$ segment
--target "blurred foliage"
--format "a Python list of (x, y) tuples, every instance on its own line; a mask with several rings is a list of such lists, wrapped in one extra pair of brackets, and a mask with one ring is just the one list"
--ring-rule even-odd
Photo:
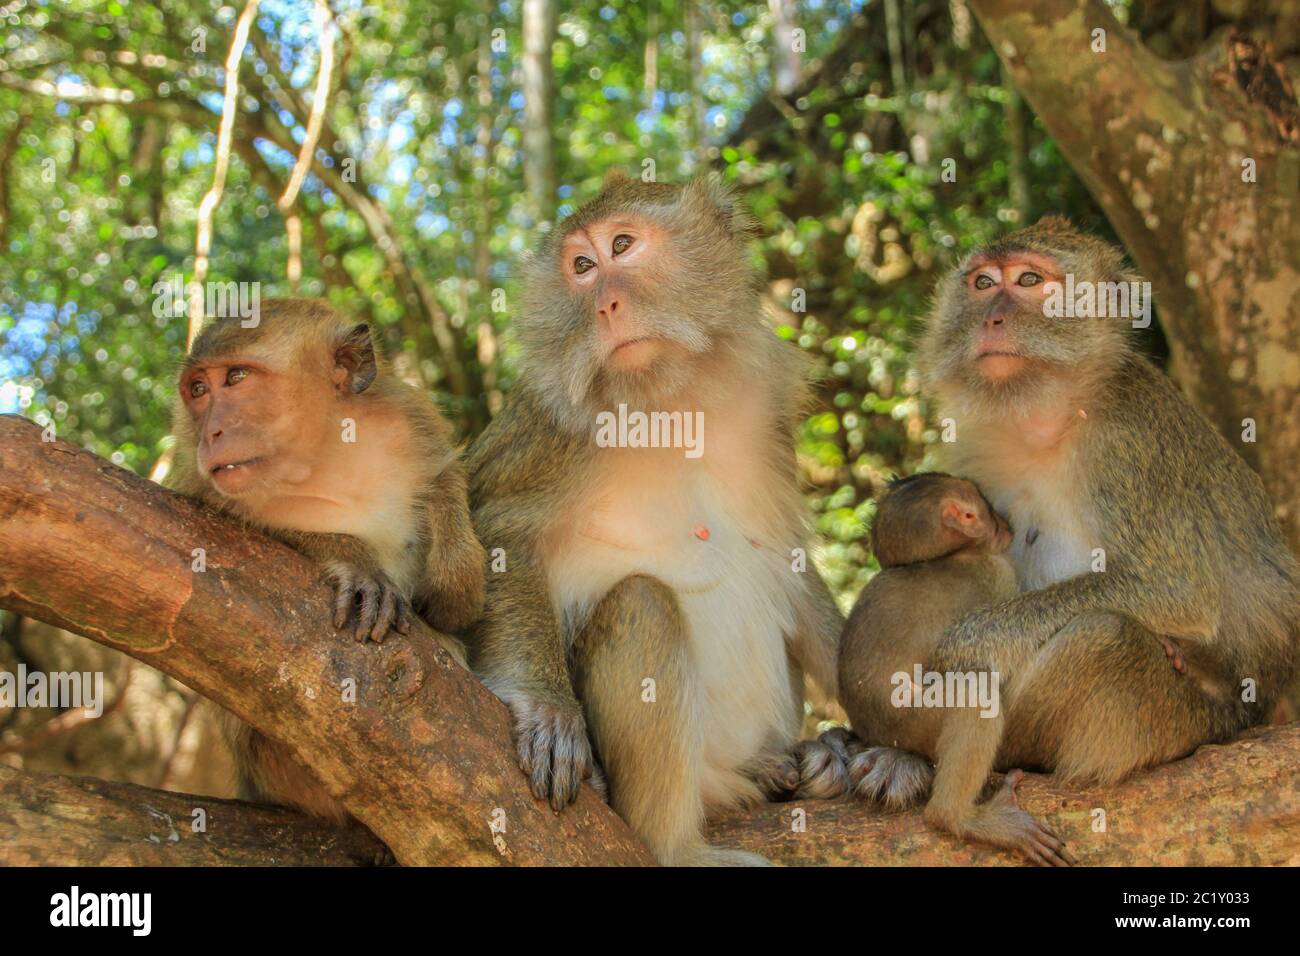
[[(882, 4), (826, 0), (791, 5), (801, 31), (800, 84), (789, 96), (772, 94), (773, 29), (769, 3), (707, 2), (697, 8), (701, 70), (690, 69), (686, 0), (578, 0), (559, 9), (553, 105), (560, 216), (591, 195), (610, 166), (674, 181), (702, 167), (716, 168), (745, 192), (758, 218), (776, 331), (816, 357), (822, 379), (799, 445), (819, 537), (818, 561), (840, 595), (852, 595), (872, 569), (863, 542), (874, 492), (888, 475), (916, 470), (934, 438), (910, 363), (909, 344), (937, 273), (965, 250), (1025, 220), (1053, 211), (1108, 235), (1110, 230), (1050, 139), (1004, 81), (998, 61), (963, 2), (904, 2), (903, 63), (891, 65)], [(211, 183), (224, 60), (240, 9), (211, 0), (21, 1), (8, 4), (0, 68), (0, 409), (56, 422), (60, 435), (144, 473), (164, 449), (174, 371), (185, 347), (186, 317), (155, 317), (153, 284), (193, 269), (197, 204)], [(521, 0), (334, 0), (342, 35), (337, 74), (318, 155), (326, 168), (354, 161), (357, 197), (310, 173), (298, 202), (304, 224), (302, 294), (324, 296), (382, 328), (412, 378), (429, 383), (468, 436), (487, 420), (490, 389), (509, 390), (517, 357), (509, 331), (520, 259), (537, 227), (524, 202)], [(302, 139), (319, 57), (311, 3), (264, 0), (243, 61), (236, 148), (215, 227), (210, 280), (262, 282), (262, 296), (288, 294), (286, 233), (275, 204)], [(360, 209), (374, 203), (406, 266), (428, 285), (455, 338), (453, 356), (468, 385), (458, 392), (432, 335), (429, 310), (413, 306)], [(506, 309), (492, 311), (492, 289), (504, 290)]]

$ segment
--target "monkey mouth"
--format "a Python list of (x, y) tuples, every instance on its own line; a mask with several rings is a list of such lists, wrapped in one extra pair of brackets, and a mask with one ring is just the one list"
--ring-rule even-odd
[(259, 463), (263, 461), (264, 457), (255, 457), (248, 459), (215, 465), (210, 469), (210, 473), (215, 476), (221, 473), (227, 473), (237, 471)]
[(653, 337), (649, 336), (641, 336), (627, 339), (617, 344), (611, 351), (611, 356), (617, 354), (621, 351), (630, 347), (653, 341)]
[(609, 360), (614, 367), (627, 372), (638, 371), (653, 362), (659, 351), (659, 339), (652, 336), (639, 336), (624, 340), (616, 345), (609, 354)]

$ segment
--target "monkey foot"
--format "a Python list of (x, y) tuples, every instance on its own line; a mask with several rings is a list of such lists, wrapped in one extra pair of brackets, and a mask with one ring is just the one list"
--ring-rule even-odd
[(325, 578), (334, 586), (333, 625), (338, 629), (351, 628), (358, 643), (368, 639), (380, 644), (391, 629), (403, 634), (409, 634), (413, 613), (408, 602), (390, 581), (381, 574), (373, 574), (351, 564), (335, 561), (327, 566)]
[(1019, 807), (1016, 791), (1024, 776), (1023, 771), (1018, 769), (1008, 772), (1001, 787), (988, 802), (976, 808), (975, 817), (967, 833), (971, 838), (1017, 851), (1032, 863), (1042, 866), (1072, 866), (1077, 862), (1064, 843), (1050, 828)]
[(1177, 673), (1182, 674), (1186, 673), (1187, 667), (1185, 659), (1178, 644), (1168, 637), (1161, 636), (1160, 639), (1166, 656)]

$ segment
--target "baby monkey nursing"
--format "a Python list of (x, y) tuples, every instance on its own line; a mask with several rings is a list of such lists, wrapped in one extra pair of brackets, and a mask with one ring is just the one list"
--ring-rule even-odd
[[(1013, 538), (1009, 527), (970, 482), (940, 473), (927, 473), (894, 481), (879, 500), (871, 540), (882, 570), (861, 593), (848, 622), (841, 649), (840, 698), (852, 724), (869, 740), (882, 744), (852, 755), (848, 773), (860, 795), (872, 796), (892, 806), (904, 806), (924, 796), (933, 775), (926, 757), (937, 762), (926, 818), (935, 826), (974, 840), (1017, 849), (1038, 862), (1064, 864), (1073, 860), (1057, 837), (1016, 805), (1014, 791), (1020, 773), (1009, 774), (1002, 789), (988, 803), (976, 804), (1006, 725), (998, 673), (924, 674), (925, 693), (913, 678), (933, 657), (949, 627), (971, 611), (1013, 598), (1017, 591), (1015, 573), (1006, 552)], [(928, 691), (945, 691), (937, 702)]]

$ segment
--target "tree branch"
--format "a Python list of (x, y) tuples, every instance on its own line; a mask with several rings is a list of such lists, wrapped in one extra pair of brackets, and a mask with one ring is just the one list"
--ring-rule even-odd
[(586, 787), (577, 803), (560, 815), (532, 799), (515, 759), (506, 707), (440, 649), (422, 625), (409, 638), (393, 634), (381, 645), (359, 645), (331, 628), (329, 590), (310, 561), (290, 549), (65, 442), (42, 442), (39, 427), (15, 416), (0, 416), (0, 606), (88, 636), (164, 671), (230, 710), (273, 739), (290, 746), (354, 815), (388, 845), (400, 862), (410, 864), (645, 864), (651, 858), (618, 817)]
[[(649, 864), (650, 856), (613, 812), (586, 788), (576, 804), (559, 815), (532, 799), (516, 765), (505, 707), (437, 647), (429, 630), (363, 647), (329, 624), (329, 593), (312, 564), (296, 552), (62, 441), (43, 443), (37, 425), (13, 416), (0, 416), (0, 606), (88, 635), (169, 673), (295, 750), (357, 818), (389, 846), (399, 862), (421, 864)], [(1106, 789), (1068, 790), (1034, 774), (1021, 787), (1022, 804), (1058, 830), (1085, 864), (1294, 863), (1300, 838), (1300, 724), (1257, 730), (1228, 746), (1207, 746), (1187, 758)], [(312, 843), (325, 830), (293, 813), (226, 802), (59, 778), (15, 778), (0, 770), (0, 862), (314, 862)], [(713, 828), (718, 843), (743, 846), (784, 864), (1015, 863), (1007, 854), (959, 843), (927, 828), (918, 812), (883, 816), (854, 801), (765, 804)], [(235, 813), (233, 848), (220, 840), (187, 843), (189, 822), (196, 805), (227, 826)], [(182, 835), (182, 847), (122, 848), (119, 843), (168, 817)], [(370, 845), (336, 833), (318, 863), (366, 850)], [(102, 809), (105, 818), (92, 827), (76, 805)], [(353, 681), (356, 703), (347, 703), (338, 690)], [(806, 813), (806, 829), (792, 828), (797, 808)], [(192, 570), (199, 547), (207, 570)], [(266, 856), (252, 858), (261, 839), (267, 842)], [(1107, 829), (1093, 829), (1103, 810)]]
[[(1300, 862), (1300, 795), (1294, 783), (1300, 776), (1300, 723), (1255, 730), (1230, 745), (1206, 745), (1190, 756), (1107, 788), (1065, 789), (1046, 776), (1028, 773), (1018, 791), (1021, 806), (1053, 828), (1084, 866), (1295, 865)], [(962, 842), (927, 827), (919, 810), (893, 814), (870, 811), (858, 800), (843, 800), (766, 804), (745, 815), (718, 823), (710, 838), (767, 855), (773, 861), (789, 865), (1020, 865), (1023, 861), (1008, 852)], [(796, 810), (803, 810), (805, 829), (795, 830)]]
[[(383, 862), (384, 845), (362, 827), (337, 828), (287, 809), (169, 792), (91, 778), (20, 772), (0, 766), (0, 865), (151, 866), (275, 865), (280, 866), (357, 866)], [(201, 821), (201, 831), (195, 832), (195, 819)]]

